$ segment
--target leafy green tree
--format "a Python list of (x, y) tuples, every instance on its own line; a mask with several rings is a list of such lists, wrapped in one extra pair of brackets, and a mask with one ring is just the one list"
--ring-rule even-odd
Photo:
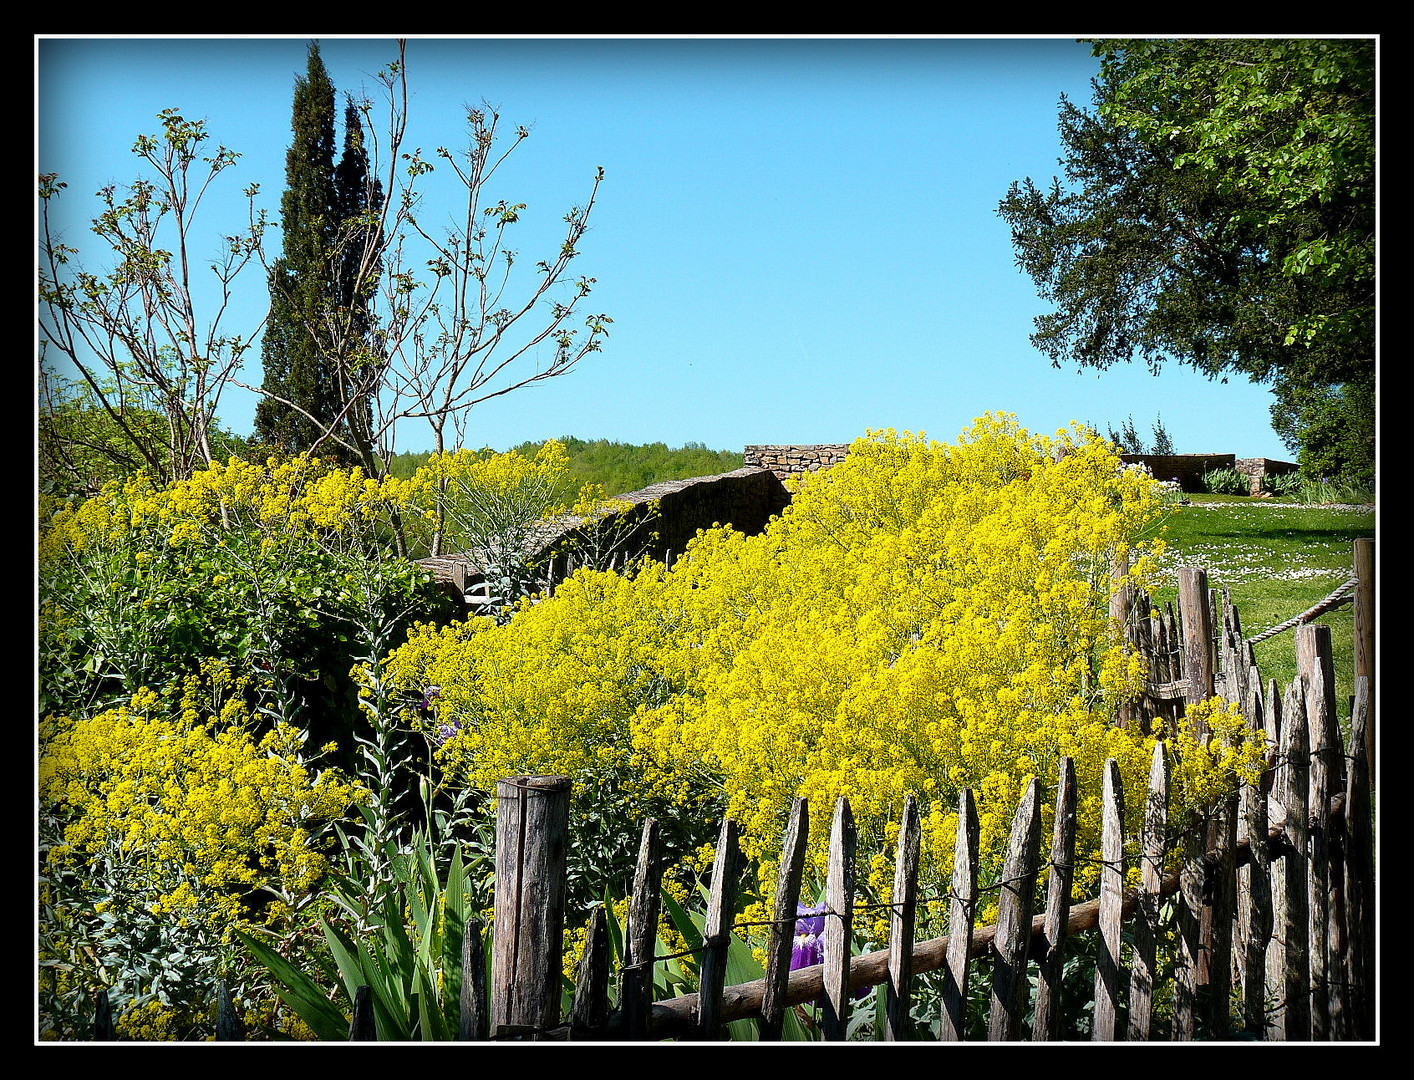
[[(386, 111), (375, 121), (373, 99), (351, 101), (345, 111), (345, 155), (334, 169), (334, 91), (314, 44), (306, 75), (296, 83), (294, 133), (281, 212), (285, 232), (282, 256), (269, 271), (270, 315), (247, 334), (229, 334), (216, 325), (229, 308), (236, 276), (261, 250), (265, 218), (255, 210), (252, 185), (249, 227), (224, 230), (223, 257), (214, 264), (219, 292), (210, 298), (211, 323), (201, 323), (190, 239), (194, 214), (207, 188), (239, 155), (223, 147), (201, 159), (204, 125), (164, 111), (164, 135), (141, 137), (134, 150), (157, 174), (136, 181), (125, 198), (109, 187), (93, 230), (112, 248), (113, 270), (90, 274), (50, 229), (49, 207), (65, 186), (55, 174), (40, 175), (40, 365), (60, 354), (95, 395), (114, 424), (124, 427), (152, 474), (182, 479), (213, 457), (209, 436), (221, 394), (230, 384), (259, 393), (256, 441), (357, 463), (371, 476), (385, 476), (401, 433), (430, 428), (436, 451), (467, 444), (468, 415), (474, 406), (570, 371), (582, 358), (601, 349), (611, 318), (581, 311), (596, 281), (570, 275), (604, 174), (597, 169), (586, 201), (564, 213), (565, 232), (539, 262), (521, 261), (511, 240), (528, 207), (491, 192), (500, 167), (531, 133), (522, 126), (505, 138), (496, 112), (469, 107), (462, 149), (439, 146), (430, 157), (404, 145), (409, 114), (406, 42), (398, 42), (398, 57), (377, 75)], [(442, 171), (461, 207), (447, 228), (424, 223), (416, 213), (430, 173)], [(238, 379), (245, 352), (263, 336), (264, 387)], [(138, 417), (150, 408), (164, 417), (164, 442), (152, 446)]]
[[(142, 471), (157, 480), (170, 477), (166, 447), (170, 431), (168, 420), (159, 408), (130, 403), (115, 417), (104, 406), (102, 398), (81, 381), (67, 380), (43, 364), (40, 371), (37, 425), (37, 470), (41, 493), (61, 497), (95, 495), (104, 484)], [(244, 439), (219, 427), (213, 422), (205, 437), (213, 458), (220, 460), (247, 452)], [(111, 396), (118, 392), (111, 383), (105, 388)], [(154, 456), (161, 467), (154, 467), (148, 456)]]
[(1055, 362), (1099, 369), (1140, 358), (1155, 372), (1172, 359), (1214, 377), (1241, 375), (1275, 387), (1274, 420), (1292, 397), (1346, 386), (1350, 403), (1374, 400), (1374, 42), (1362, 39), (1100, 40), (1093, 49), (1102, 62), (1091, 112), (1060, 99), (1065, 178), (1042, 190), (1030, 179), (1013, 184), (998, 210), (1011, 229), (1017, 260), (1055, 310), (1037, 318), (1033, 342)]
[(1274, 428), (1288, 445), (1298, 449), (1298, 462), (1304, 475), (1312, 479), (1336, 481), (1372, 491), (1376, 482), (1374, 449), (1375, 441), (1373, 388), (1363, 384), (1349, 384), (1332, 387), (1280, 383), (1276, 388), (1277, 404), (1273, 406)]
[(94, 421), (101, 412), (107, 432), (96, 440), (58, 419), (53, 447), (69, 457), (79, 441), (101, 444), (110, 463), (142, 470), (159, 479), (182, 479), (220, 454), (210, 441), (221, 398), (258, 333), (229, 333), (221, 324), (239, 275), (261, 252), (265, 218), (255, 207), (258, 184), (244, 190), (250, 208), (247, 226), (225, 233), (218, 259), (210, 263), (216, 291), (196, 289), (200, 265), (193, 238), (205, 194), (223, 173), (234, 166), (239, 155), (223, 146), (204, 156), (208, 135), (203, 121), (189, 121), (173, 108), (159, 113), (162, 133), (140, 136), (132, 149), (147, 171), (124, 190), (111, 184), (98, 192), (102, 208), (91, 229), (113, 260), (108, 270), (90, 271), (79, 260), (79, 250), (60, 240), (51, 224), (51, 208), (67, 186), (55, 173), (39, 175), (38, 271), (39, 403), (42, 430), (64, 404), (78, 399)]

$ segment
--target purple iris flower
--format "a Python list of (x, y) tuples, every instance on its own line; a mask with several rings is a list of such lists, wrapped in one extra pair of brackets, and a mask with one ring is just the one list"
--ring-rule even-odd
[[(435, 718), (434, 704), (441, 696), (441, 687), (433, 685), (426, 688), (418, 707), (419, 713), (424, 720), (429, 722)], [(433, 733), (432, 738), (438, 748), (442, 747), (451, 739), (460, 733), (461, 727), (457, 722), (448, 720), (440, 722)]]
[(440, 686), (433, 685), (426, 688), (418, 708), (424, 718), (429, 718), (431, 715), (433, 702), (441, 696), (441, 690)]
[[(826, 914), (831, 910), (826, 902), (810, 906), (798, 902), (791, 963), (791, 971), (824, 963), (824, 946), (823, 937)], [(869, 987), (860, 987), (853, 992), (852, 997), (857, 1000), (867, 995)]]
[(809, 906), (798, 902), (791, 965), (791, 971), (823, 963), (824, 955), (823, 935), (825, 914), (829, 909), (827, 904)]

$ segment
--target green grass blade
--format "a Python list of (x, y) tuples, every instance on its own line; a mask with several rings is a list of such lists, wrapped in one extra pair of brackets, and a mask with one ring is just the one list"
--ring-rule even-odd
[(277, 994), (315, 1034), (320, 1040), (331, 1041), (347, 1040), (349, 1019), (327, 998), (323, 989), (303, 972), (262, 942), (237, 930), (237, 935), (261, 965), (282, 985), (275, 990)]

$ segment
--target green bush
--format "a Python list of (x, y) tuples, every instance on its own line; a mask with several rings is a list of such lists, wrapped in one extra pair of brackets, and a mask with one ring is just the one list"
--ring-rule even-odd
[(1205, 493), (1224, 495), (1248, 495), (1250, 490), (1248, 478), (1234, 469), (1226, 468), (1207, 470), (1202, 476), (1202, 486)]

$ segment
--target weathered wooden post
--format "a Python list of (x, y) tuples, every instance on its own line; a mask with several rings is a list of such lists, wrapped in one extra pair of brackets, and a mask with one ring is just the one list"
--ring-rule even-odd
[(824, 997), (821, 1024), (823, 1038), (828, 1041), (843, 1041), (846, 1037), (851, 1003), (849, 982), (850, 976), (857, 835), (853, 814), (848, 799), (842, 796), (837, 802), (830, 840), (827, 870), (826, 902), (830, 910), (825, 920), (823, 936), (824, 968)]
[(626, 959), (621, 978), (620, 1003), (625, 1039), (641, 1040), (647, 1037), (653, 990), (652, 967), (661, 899), (660, 830), (658, 820), (649, 818), (643, 826), (630, 905), (625, 945)]
[(904, 1041), (910, 1037), (909, 1009), (913, 968), (914, 931), (916, 922), (917, 886), (921, 840), (921, 828), (915, 798), (910, 794), (906, 799), (898, 836), (891, 919), (886, 1007), (886, 1041)]
[(1033, 896), (1039, 872), (1038, 860), (1041, 818), (1040, 805), (1041, 795), (1038, 782), (1034, 777), (1028, 785), (1015, 816), (1003, 868), (994, 944), (997, 957), (994, 969), (989, 1034), (989, 1041), (1015, 1041), (1022, 1038), (1028, 995), (1027, 965), (1031, 940)]
[(501, 780), (497, 786), (495, 921), (492, 951), (491, 1037), (533, 1036), (557, 1025), (560, 1017), (567, 839), (571, 780), (562, 776), (518, 776)]
[(701, 1040), (720, 1039), (721, 1009), (731, 938), (731, 928), (735, 910), (738, 882), (742, 861), (738, 838), (738, 825), (733, 819), (725, 818), (722, 823), (714, 861), (706, 918), (703, 930), (702, 955), (699, 972), (698, 1016), (696, 1037)]
[(967, 988), (976, 914), (980, 824), (972, 789), (966, 787), (960, 792), (954, 868), (952, 877), (948, 943), (943, 971), (942, 1009), (940, 1018), (939, 1041), (963, 1041), (966, 1021)]
[(1372, 690), (1365, 734), (1365, 752), (1369, 781), (1373, 792), (1375, 780), (1375, 723), (1373, 693), (1375, 682), (1375, 546), (1373, 538), (1361, 538), (1354, 541), (1354, 571), (1358, 582), (1354, 598), (1354, 678), (1367, 677)]
[(1152, 1018), (1160, 929), (1160, 898), (1167, 841), (1170, 768), (1163, 741), (1156, 741), (1152, 755), (1141, 840), (1142, 855), (1141, 880), (1134, 923), (1134, 946), (1130, 981), (1128, 1037), (1131, 1041), (1148, 1041), (1152, 1032)]
[(489, 1008), (487, 980), (481, 919), (473, 915), (467, 918), (464, 925), (462, 952), (462, 977), (457, 1041), (485, 1041), (489, 1033)]
[(795, 921), (803, 874), (809, 826), (808, 801), (801, 796), (794, 800), (791, 814), (783, 840), (782, 854), (767, 953), (767, 963), (762, 1004), (761, 1037), (763, 1041), (775, 1041), (781, 1038), (784, 1024), (785, 998), (793, 949)]
[(1061, 996), (1064, 945), (1071, 904), (1071, 892), (1074, 875), (1074, 855), (1076, 827), (1077, 782), (1073, 758), (1065, 757), (1060, 761), (1044, 925), (1044, 947), (1039, 959), (1032, 1037), (1035, 1042), (1059, 1040), (1062, 1009)]
[[(1213, 618), (1206, 571), (1200, 568), (1184, 567), (1179, 570), (1178, 579), (1180, 610), (1183, 632), (1183, 652), (1185, 677), (1187, 682), (1186, 701), (1191, 706), (1214, 695), (1215, 669)], [(1196, 736), (1203, 731), (1195, 731)]]
[(1104, 773), (1101, 888), (1099, 915), (1100, 944), (1095, 974), (1094, 1024), (1092, 1036), (1095, 1041), (1114, 1041), (1124, 1036), (1119, 1016), (1120, 974), (1122, 968), (1121, 946), (1125, 873), (1123, 820), (1124, 816), (1123, 789), (1118, 763), (1112, 758), (1107, 760)]

